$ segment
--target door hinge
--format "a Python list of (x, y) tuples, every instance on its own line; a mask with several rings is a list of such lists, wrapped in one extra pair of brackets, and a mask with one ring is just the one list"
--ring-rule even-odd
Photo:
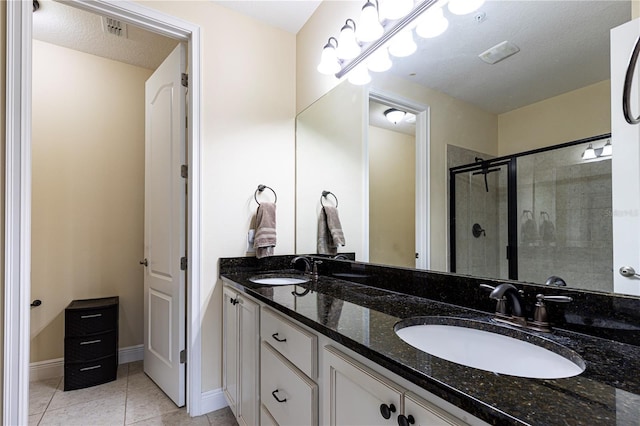
[(182, 364), (186, 363), (186, 349), (184, 349), (180, 351), (180, 357), (179, 355), (180, 360), (180, 364)]
[(182, 178), (188, 178), (188, 166), (186, 165), (181, 165), (181, 168), (180, 173)]
[(188, 74), (186, 73), (182, 73), (181, 76), (181, 82), (182, 86), (187, 87), (188, 87)]
[(181, 257), (180, 262), (180, 268), (181, 270), (185, 270), (187, 269), (187, 265), (188, 261), (187, 262), (187, 257)]

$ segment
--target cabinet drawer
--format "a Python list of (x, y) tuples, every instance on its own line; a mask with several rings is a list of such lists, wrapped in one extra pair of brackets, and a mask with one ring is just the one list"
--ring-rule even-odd
[(117, 352), (117, 334), (114, 330), (108, 333), (96, 334), (79, 337), (65, 337), (64, 356), (66, 362), (70, 362), (87, 361), (112, 355)]
[(465, 426), (468, 424), (462, 420), (455, 417), (431, 403), (409, 392), (405, 393), (405, 416), (412, 416), (416, 425), (445, 426)]
[(278, 425), (285, 426), (318, 425), (318, 404), (317, 385), (290, 363), (267, 343), (263, 342), (261, 346), (261, 401)]
[(112, 331), (117, 325), (118, 306), (114, 305), (109, 307), (102, 308), (65, 310), (65, 336), (81, 336)]
[(317, 378), (317, 337), (280, 316), (271, 310), (263, 308), (263, 313), (261, 321), (261, 333), (262, 339), (268, 343), (308, 376), (312, 378)]
[(100, 384), (115, 380), (117, 376), (117, 356), (111, 356), (87, 362), (81, 363), (65, 363), (64, 370), (64, 389), (65, 391), (83, 388)]
[(264, 405), (261, 405), (261, 411), (260, 426), (279, 426), (277, 422), (273, 418)]

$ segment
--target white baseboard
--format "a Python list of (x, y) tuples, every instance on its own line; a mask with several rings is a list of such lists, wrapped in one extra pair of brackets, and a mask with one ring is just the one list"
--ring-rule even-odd
[(202, 412), (199, 414), (204, 414), (218, 410), (228, 406), (223, 390), (221, 389), (216, 389), (201, 393), (201, 402), (200, 407)]
[[(54, 359), (36, 362), (30, 364), (30, 381), (37, 381), (60, 377), (64, 375), (64, 358)], [(118, 354), (118, 360), (119, 364), (123, 364), (143, 360), (144, 350), (144, 345), (137, 345), (128, 347), (120, 348)]]

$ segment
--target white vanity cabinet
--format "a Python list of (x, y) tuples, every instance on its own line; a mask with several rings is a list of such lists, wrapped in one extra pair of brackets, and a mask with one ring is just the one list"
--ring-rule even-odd
[(263, 307), (261, 314), (261, 378), (262, 424), (276, 424), (282, 426), (318, 425), (318, 386), (315, 380), (317, 376), (317, 336), (283, 317), (269, 308)]
[(358, 362), (331, 346), (325, 346), (323, 355), (324, 359), (323, 369), (324, 379), (324, 402), (323, 411), (325, 422), (330, 425), (369, 425), (373, 426), (396, 425), (448, 426), (457, 425), (468, 425), (464, 421), (455, 417)]
[(260, 309), (258, 304), (245, 295), (226, 285), (223, 288), (223, 390), (230, 407), (240, 425), (257, 425), (259, 421), (259, 367), (259, 321)]

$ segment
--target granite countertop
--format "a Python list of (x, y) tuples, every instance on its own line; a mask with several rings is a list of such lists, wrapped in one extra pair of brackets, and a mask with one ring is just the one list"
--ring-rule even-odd
[[(498, 374), (464, 366), (435, 357), (418, 350), (401, 340), (394, 332), (394, 325), (400, 320), (420, 316), (445, 316), (470, 319), (490, 323), (492, 316), (485, 312), (415, 296), (354, 283), (349, 276), (320, 276), (318, 280), (298, 285), (269, 286), (255, 284), (248, 279), (264, 272), (245, 271), (221, 274), (221, 279), (279, 311), (375, 362), (380, 365), (491, 424), (572, 425), (639, 425), (640, 395), (640, 347), (579, 333), (557, 329), (550, 333), (530, 333), (563, 345), (577, 352), (586, 361), (586, 370), (578, 376), (561, 379), (530, 379)], [(297, 271), (279, 271), (293, 273)]]

